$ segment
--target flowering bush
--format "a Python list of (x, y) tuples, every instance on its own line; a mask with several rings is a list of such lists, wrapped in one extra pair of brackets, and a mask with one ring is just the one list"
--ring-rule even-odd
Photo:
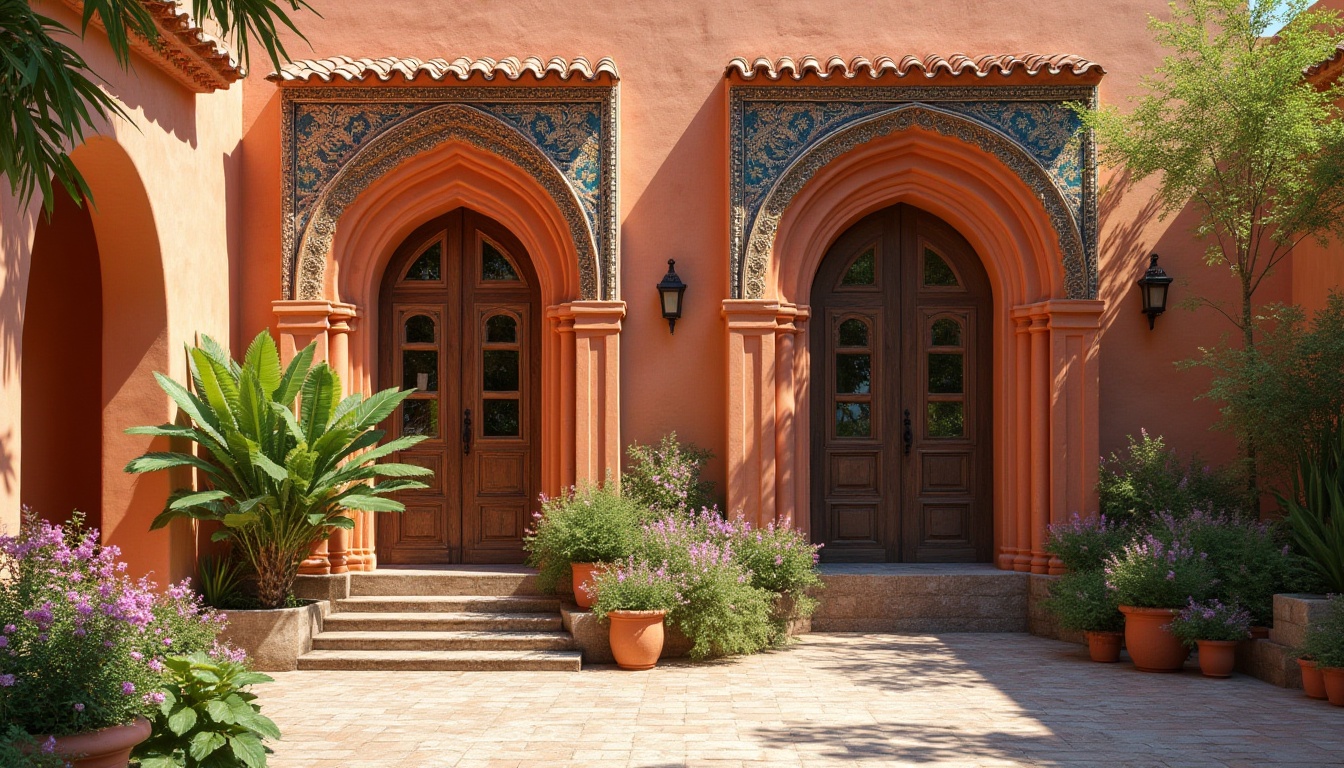
[(1107, 587), (1104, 573), (1099, 570), (1086, 570), (1067, 573), (1051, 584), (1050, 593), (1046, 605), (1058, 619), (1060, 626), (1067, 630), (1100, 632), (1109, 631), (1122, 631), (1125, 617), (1118, 611), (1114, 595)]
[(622, 561), (629, 557), (636, 549), (640, 526), (647, 513), (639, 504), (623, 497), (610, 486), (588, 485), (553, 498), (542, 497), (542, 509), (534, 515), (535, 525), (525, 536), (524, 545), (528, 553), (528, 564), (539, 569), (538, 587), (549, 592), (569, 578), (571, 563)]
[(1166, 542), (1150, 534), (1124, 546), (1120, 551), (1107, 558), (1104, 569), (1106, 584), (1112, 591), (1118, 605), (1152, 608), (1181, 608), (1192, 598), (1203, 599), (1214, 586), (1215, 578), (1205, 553), (1198, 552), (1189, 545), (1178, 540)]
[(1216, 599), (1201, 603), (1191, 599), (1170, 624), (1172, 634), (1189, 646), (1195, 646), (1197, 640), (1232, 641), (1245, 639), (1250, 636), (1251, 613), (1238, 605), (1224, 603)]
[(753, 528), (745, 521), (733, 522), (732, 549), (735, 560), (749, 572), (752, 586), (780, 595), (790, 603), (791, 610), (787, 616), (776, 615), (776, 620), (786, 622), (789, 618), (810, 616), (816, 609), (818, 601), (808, 593), (824, 586), (816, 567), (820, 545), (812, 545), (801, 531), (787, 526), (777, 526), (772, 522), (764, 528)]
[(1068, 572), (1098, 571), (1103, 567), (1106, 559), (1131, 539), (1132, 533), (1105, 516), (1083, 518), (1075, 513), (1067, 523), (1056, 523), (1049, 526), (1046, 551), (1059, 558)]
[(1121, 523), (1132, 522), (1144, 525), (1156, 514), (1166, 511), (1182, 517), (1197, 509), (1244, 514), (1250, 505), (1244, 477), (1234, 469), (1209, 467), (1196, 457), (1184, 461), (1166, 444), (1161, 436), (1153, 437), (1141, 429), (1140, 441), (1135, 441), (1131, 435), (1127, 448), (1102, 459), (1098, 485), (1101, 512), (1109, 519)]
[(632, 556), (622, 564), (595, 574), (593, 581), (583, 587), (594, 599), (592, 611), (599, 620), (605, 620), (608, 613), (615, 610), (642, 611), (662, 610), (671, 612), (682, 602), (678, 585), (666, 566), (660, 565), (656, 567), (645, 561)]
[(633, 444), (626, 450), (631, 462), (627, 471), (622, 477), (622, 485), (625, 496), (648, 508), (664, 514), (679, 511), (692, 511), (713, 505), (713, 484), (700, 479), (703, 466), (714, 454), (693, 445), (679, 443), (674, 432), (662, 438), (657, 446)]
[(17, 725), (9, 725), (6, 731), (0, 733), (0, 765), (9, 768), (69, 768), (72, 764), (60, 755), (55, 753), (55, 737), (50, 737), (41, 743)]

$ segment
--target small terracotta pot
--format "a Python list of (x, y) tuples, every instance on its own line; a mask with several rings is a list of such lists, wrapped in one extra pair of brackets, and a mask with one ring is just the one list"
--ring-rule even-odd
[(1250, 629), (1250, 640), (1268, 639), (1271, 627), (1261, 626), (1252, 626)]
[(1324, 679), (1324, 686), (1329, 703), (1335, 706), (1344, 707), (1344, 668), (1324, 668), (1320, 670)]
[(602, 569), (603, 563), (571, 563), (572, 575), (572, 586), (576, 604), (583, 609), (591, 608), (593, 600), (583, 588), (583, 584), (592, 584), (594, 574)]
[(1126, 616), (1125, 635), (1125, 645), (1137, 669), (1149, 672), (1180, 672), (1191, 650), (1170, 633), (1169, 626), (1179, 610), (1167, 608), (1147, 608), (1128, 606), (1118, 607)]
[[(126, 768), (129, 763), (131, 751), (151, 735), (151, 723), (142, 717), (128, 725), (108, 727), (100, 730), (55, 738), (55, 753), (71, 761), (72, 768)], [(49, 737), (35, 736), (39, 744), (45, 744)]]
[(1197, 640), (1198, 650), (1198, 659), (1201, 671), (1204, 676), (1216, 678), (1226, 678), (1232, 675), (1235, 665), (1238, 641)]
[(1086, 631), (1086, 635), (1090, 657), (1092, 661), (1102, 663), (1113, 663), (1119, 661), (1123, 636), (1122, 632), (1098, 631)]
[(1315, 699), (1326, 699), (1327, 696), (1323, 674), (1314, 661), (1307, 659), (1296, 659), (1301, 671), (1304, 692), (1307, 697)]
[(619, 667), (629, 670), (646, 670), (655, 667), (663, 648), (665, 636), (664, 622), (666, 611), (611, 611), (607, 614), (610, 625), (609, 638), (613, 655)]

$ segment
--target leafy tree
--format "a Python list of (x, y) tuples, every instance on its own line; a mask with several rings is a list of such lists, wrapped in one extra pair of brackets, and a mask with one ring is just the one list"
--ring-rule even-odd
[[(1254, 350), (1257, 330), (1253, 297), (1263, 281), (1300, 241), (1344, 235), (1344, 121), (1336, 104), (1344, 94), (1339, 84), (1319, 88), (1304, 78), (1304, 70), (1334, 55), (1344, 36), (1337, 13), (1326, 10), (1308, 10), (1308, 0), (1287, 0), (1282, 4), (1241, 0), (1182, 0), (1171, 4), (1171, 21), (1149, 19), (1156, 41), (1170, 52), (1153, 74), (1142, 81), (1145, 92), (1129, 114), (1111, 106), (1095, 111), (1076, 106), (1085, 127), (1096, 131), (1103, 161), (1128, 171), (1134, 180), (1161, 174), (1156, 196), (1164, 216), (1193, 206), (1199, 218), (1194, 232), (1207, 243), (1206, 263), (1227, 266), (1240, 284), (1240, 307), (1230, 309), (1206, 299), (1197, 300), (1226, 316), (1240, 332), (1242, 349)], [(1250, 465), (1250, 483), (1256, 485), (1255, 445), (1243, 436)], [(1276, 36), (1266, 34), (1287, 22)]]
[[(25, 204), (40, 190), (48, 216), (53, 208), (53, 179), (78, 202), (91, 195), (89, 188), (68, 154), (110, 116), (130, 118), (117, 100), (98, 86), (101, 79), (65, 40), (77, 34), (55, 20), (37, 13), (27, 0), (0, 0), (0, 123), (10, 128), (0, 132), (0, 174), (8, 181), (11, 192)], [(260, 44), (274, 67), (289, 58), (280, 37), (282, 26), (302, 38), (286, 11), (312, 10), (307, 0), (191, 0), (190, 5), (196, 23), (211, 22), (218, 25), (244, 67), (248, 66), (253, 43)], [(84, 37), (95, 18), (104, 31), (119, 65), (128, 71), (132, 67), (131, 40), (138, 38), (156, 45), (159, 35), (152, 15), (141, 0), (85, 0), (79, 37)]]

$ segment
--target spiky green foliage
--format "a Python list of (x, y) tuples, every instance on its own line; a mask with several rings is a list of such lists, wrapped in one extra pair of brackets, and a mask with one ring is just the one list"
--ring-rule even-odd
[(1344, 593), (1344, 415), (1324, 432), (1324, 436), (1314, 442), (1315, 451), (1303, 451), (1298, 472), (1294, 477), (1291, 494), (1279, 495), (1279, 502), (1286, 512), (1285, 520), (1295, 547), (1306, 558), (1320, 583), (1331, 593)]
[(156, 372), (159, 384), (191, 422), (188, 426), (169, 424), (128, 429), (128, 433), (190, 441), (198, 445), (198, 454), (176, 451), (147, 453), (127, 464), (126, 472), (145, 473), (182, 467), (198, 469), (204, 488), (177, 490), (151, 526), (158, 529), (179, 518), (215, 521), (222, 525), (212, 538), (231, 542), (234, 553), (256, 573), (258, 602), (265, 608), (281, 607), (289, 594), (299, 564), (314, 544), (335, 529), (353, 529), (349, 511), (403, 511), (403, 505), (387, 494), (427, 486), (411, 478), (432, 474), (431, 469), (376, 461), (423, 441), (423, 436), (404, 437), (380, 444), (385, 432), (376, 428), (410, 393), (388, 388), (367, 398), (355, 393), (342, 399), (340, 378), (326, 363), (312, 365), (315, 345), (308, 345), (283, 369), (274, 340), (264, 331), (250, 344), (241, 366), (209, 336), (188, 352), (192, 389)]

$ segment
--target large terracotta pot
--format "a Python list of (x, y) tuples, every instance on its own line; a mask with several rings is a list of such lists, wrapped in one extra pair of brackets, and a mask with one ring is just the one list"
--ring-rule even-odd
[[(128, 766), (131, 753), (135, 746), (146, 740), (151, 734), (151, 724), (146, 718), (137, 718), (135, 722), (122, 726), (114, 726), (91, 732), (55, 738), (55, 753), (71, 761), (72, 768), (124, 768)], [(37, 741), (44, 745), (49, 737), (37, 736)]]
[(594, 574), (602, 569), (603, 565), (599, 563), (571, 563), (572, 585), (576, 604), (583, 609), (587, 609), (592, 606), (593, 600), (583, 588), (583, 584), (591, 584)]
[(1298, 659), (1297, 662), (1301, 670), (1304, 693), (1310, 698), (1317, 699), (1327, 699), (1324, 678), (1322, 672), (1316, 665), (1314, 661), (1306, 659)]
[(619, 667), (630, 670), (647, 670), (655, 666), (662, 651), (665, 637), (664, 626), (665, 610), (650, 611), (611, 611), (607, 614), (610, 625), (609, 638), (613, 655)]
[(1123, 633), (1106, 631), (1086, 631), (1086, 635), (1091, 660), (1095, 662), (1106, 663), (1118, 662), (1120, 656)]
[(1177, 609), (1119, 606), (1126, 618), (1125, 633), (1125, 644), (1136, 667), (1141, 671), (1156, 672), (1177, 672), (1181, 670), (1191, 651), (1169, 631), (1169, 625), (1177, 613)]
[(1322, 668), (1321, 672), (1324, 679), (1324, 686), (1328, 700), (1332, 705), (1344, 707), (1344, 668)]
[(1224, 678), (1231, 676), (1235, 666), (1237, 641), (1197, 640), (1198, 650), (1198, 660), (1202, 674), (1209, 677)]

